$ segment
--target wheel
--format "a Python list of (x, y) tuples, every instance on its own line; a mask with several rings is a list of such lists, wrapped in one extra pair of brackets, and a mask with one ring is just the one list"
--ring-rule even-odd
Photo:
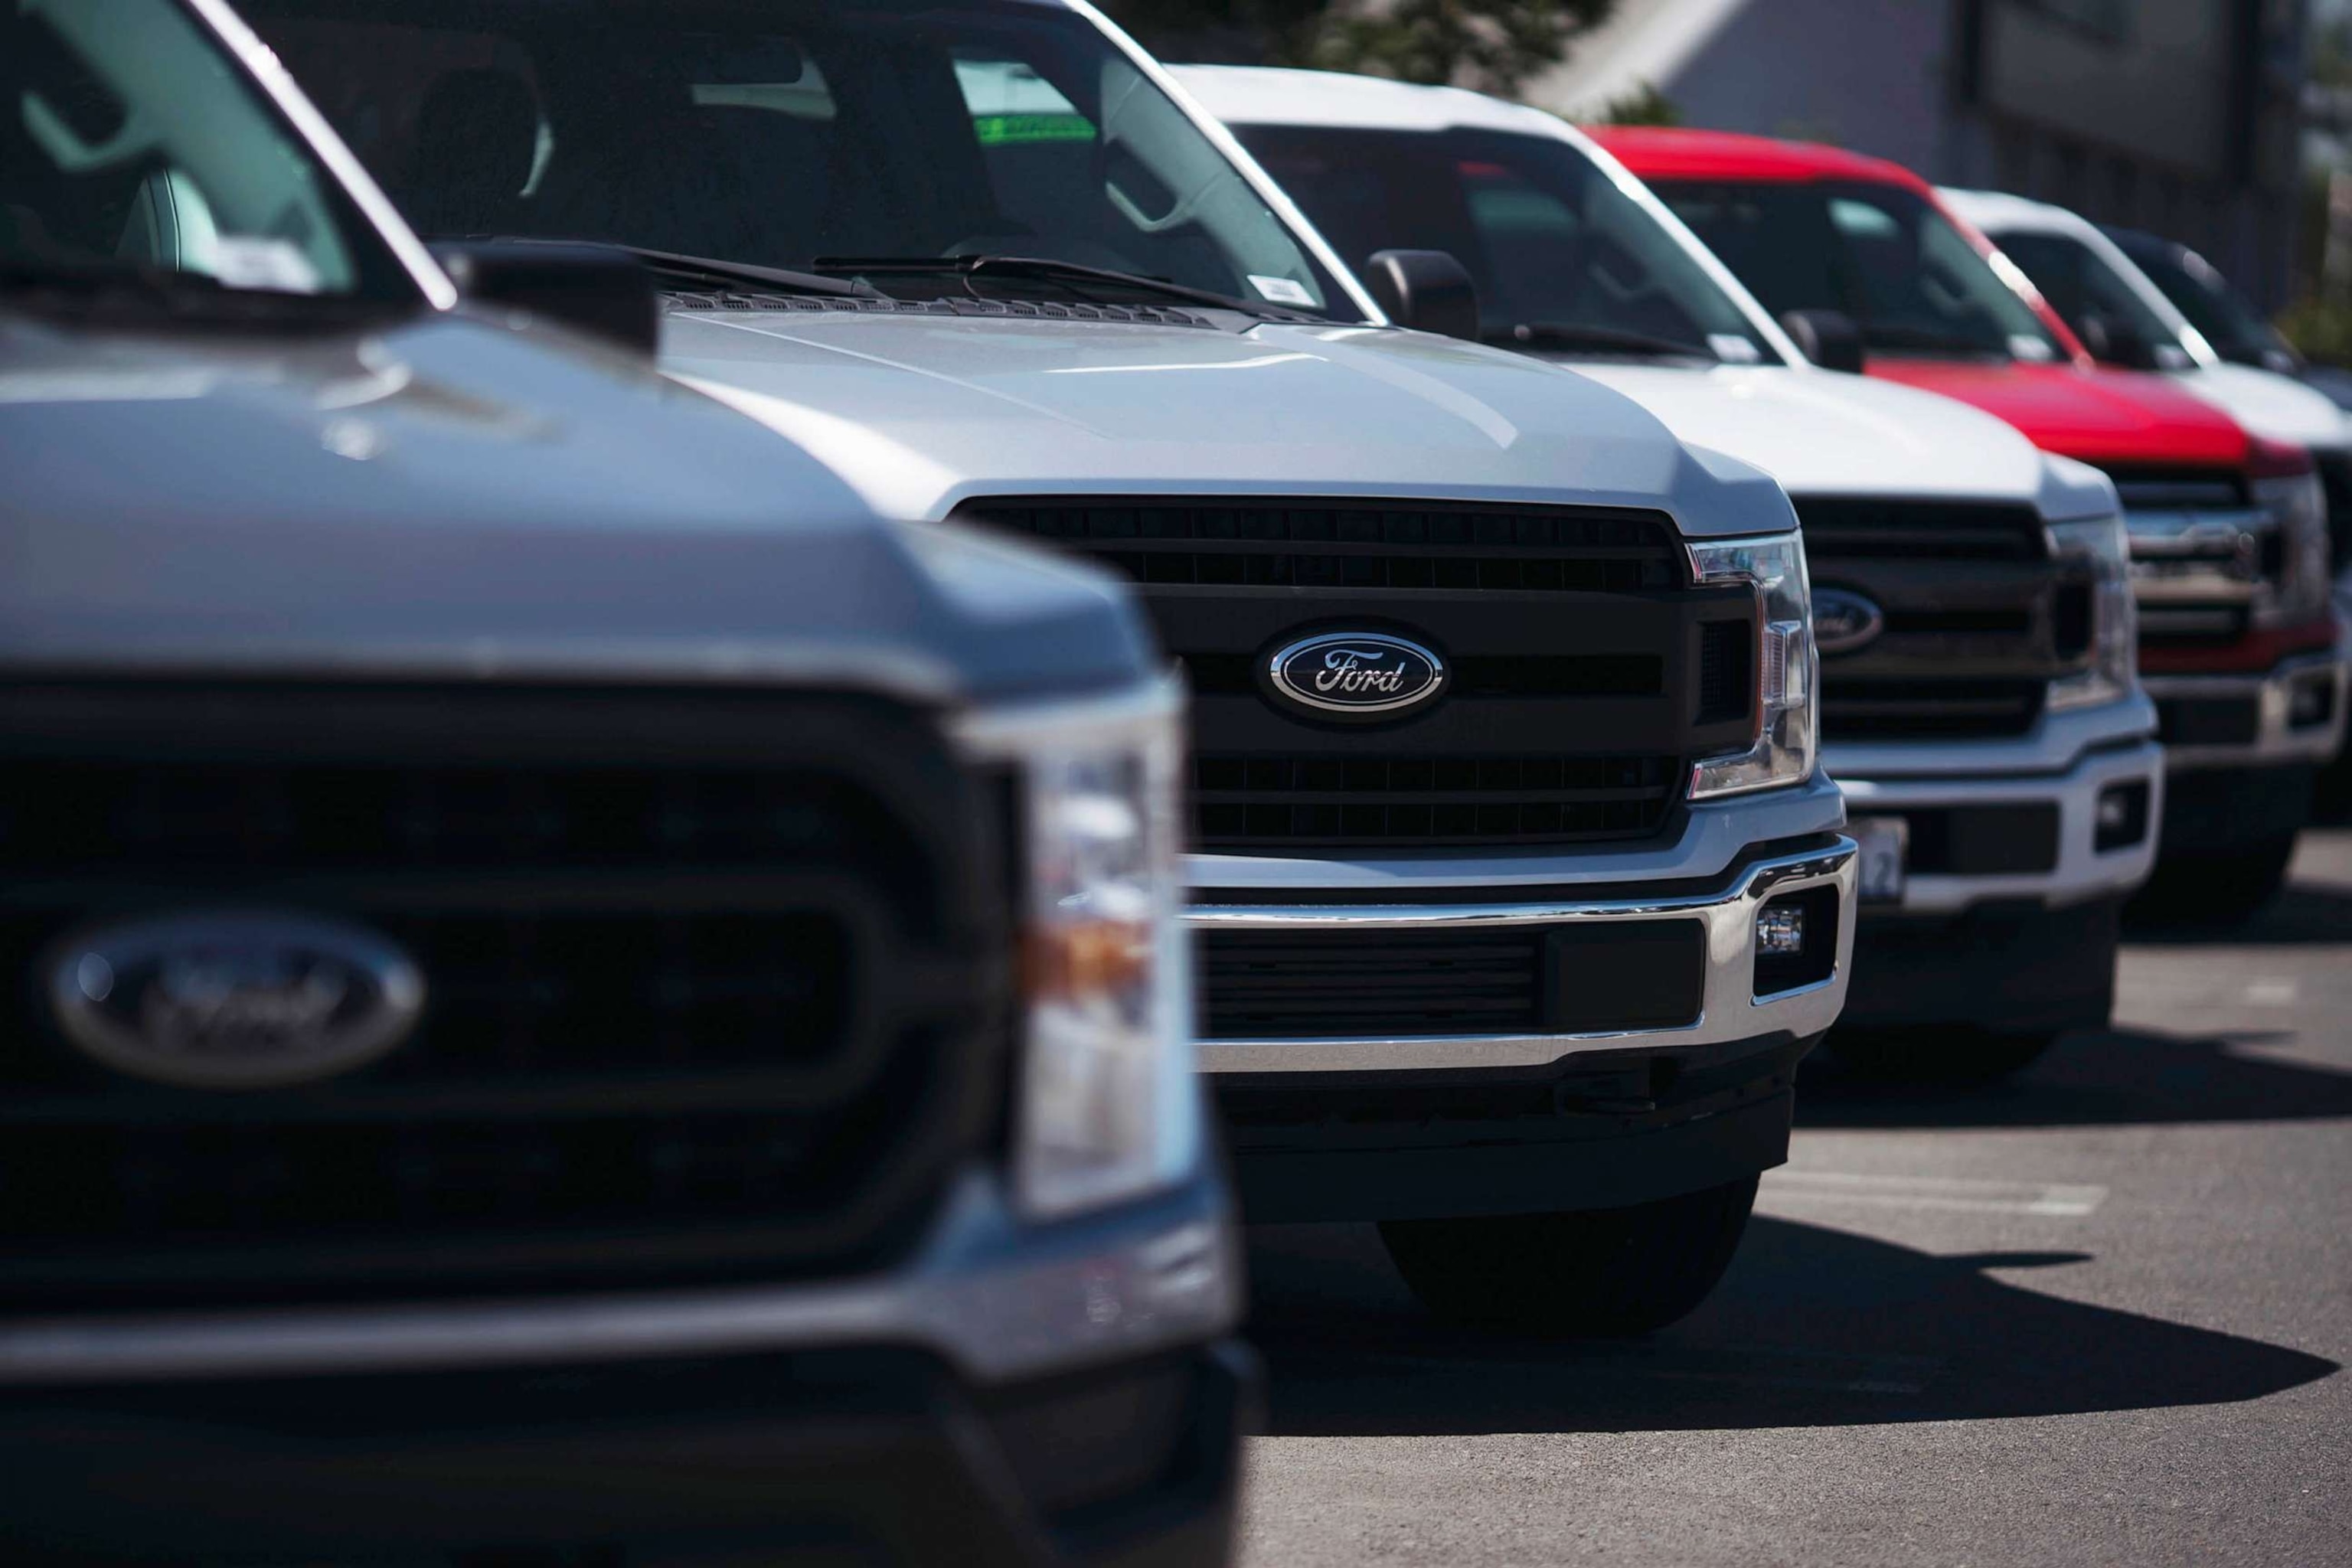
[(2231, 855), (2161, 855), (2152, 879), (2132, 902), (2128, 912), (2137, 921), (2199, 925), (2235, 924), (2250, 919), (2273, 900), (2284, 886), (2297, 838), (2293, 833), (2255, 842)]
[(1559, 1337), (1619, 1337), (1646, 1333), (1681, 1319), (1703, 1302), (1727, 1268), (1748, 1220), (1759, 1183), (1753, 1178), (1631, 1207), (1524, 1215), (1383, 1222), (1379, 1228), (1391, 1258), (1420, 1301), (1434, 1314), (1457, 1321), (1491, 1323)]
[(1989, 1082), (2019, 1072), (2042, 1056), (2059, 1037), (2058, 1032), (2000, 1033), (1976, 1029), (1922, 1029), (1901, 1031), (1872, 1031), (1843, 1035), (1832, 1030), (1826, 1048), (1838, 1068), (1853, 1078), (1885, 1083), (1932, 1083), (1952, 1085)]

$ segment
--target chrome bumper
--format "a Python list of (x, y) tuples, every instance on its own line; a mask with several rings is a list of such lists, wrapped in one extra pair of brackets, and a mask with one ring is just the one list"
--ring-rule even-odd
[[(1707, 971), (1701, 1015), (1696, 1023), (1679, 1027), (1589, 1034), (1408, 1036), (1400, 1037), (1214, 1039), (1199, 1042), (1201, 1070), (1210, 1074), (1474, 1068), (1543, 1066), (1570, 1056), (1614, 1048), (1709, 1046), (1779, 1033), (1802, 1037), (1827, 1030), (1843, 1005), (1851, 964), (1856, 869), (1854, 842), (1841, 836), (1827, 848), (1761, 860), (1745, 867), (1722, 891), (1677, 897), (1462, 904), (1195, 905), (1186, 912), (1193, 930), (1486, 929), (1496, 926), (1697, 919), (1706, 926)], [(1771, 897), (1824, 884), (1838, 888), (1841, 914), (1835, 969), (1829, 980), (1759, 999), (1753, 994), (1756, 919), (1759, 908)]]
[(908, 1262), (888, 1274), (835, 1281), (467, 1300), (71, 1316), (0, 1321), (0, 1387), (522, 1366), (676, 1356), (708, 1357), (883, 1344), (924, 1346), (983, 1384), (1049, 1374), (1194, 1343), (1229, 1331), (1241, 1315), (1242, 1283), (1226, 1194), (1207, 1174), (1156, 1198), (1050, 1226), (1028, 1226), (1013, 1215), (994, 1179), (972, 1173), (952, 1194), (933, 1232)]
[[(1881, 779), (1836, 774), (1848, 800), (1849, 818), (1987, 805), (2055, 805), (2060, 816), (2058, 863), (2049, 871), (1990, 875), (1913, 875), (1906, 878), (1901, 901), (1865, 907), (1864, 918), (1876, 911), (1927, 915), (1957, 914), (1987, 900), (2031, 899), (2053, 909), (2129, 893), (2147, 879), (2155, 862), (2163, 806), (2165, 754), (2152, 740), (2144, 741), (2084, 755), (2064, 773), (2041, 777), (1913, 777)], [(2150, 792), (2146, 830), (2137, 843), (2102, 852), (2095, 847), (2097, 802), (2106, 788), (2144, 782)]]
[[(2255, 739), (2249, 744), (2166, 746), (2166, 763), (2171, 772), (2324, 763), (2334, 756), (2344, 741), (2348, 679), (2347, 653), (2341, 644), (2336, 650), (2295, 656), (2260, 674), (2143, 676), (2143, 685), (2158, 703), (2169, 699), (2253, 700), (2260, 723)], [(2322, 688), (2328, 692), (2328, 719), (2298, 728), (2289, 722), (2296, 691)]]

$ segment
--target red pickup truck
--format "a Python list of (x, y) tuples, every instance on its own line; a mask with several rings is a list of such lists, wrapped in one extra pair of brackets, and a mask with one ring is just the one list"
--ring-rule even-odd
[(1902, 166), (1832, 148), (1722, 132), (1640, 128), (1595, 130), (1595, 137), (1667, 202), (1821, 362), (1951, 395), (2007, 419), (2044, 449), (2103, 468), (2116, 484), (2131, 538), (2144, 682), (2158, 702), (2169, 772), (2154, 897), (2180, 912), (2222, 919), (2252, 912), (2276, 890), (2309, 808), (2314, 774), (2343, 732), (2347, 659), (2329, 603), (2325, 498), (2307, 452), (2252, 438), (2223, 414), (2151, 374), (2102, 369), (1995, 246), (1945, 208), (1927, 184)]

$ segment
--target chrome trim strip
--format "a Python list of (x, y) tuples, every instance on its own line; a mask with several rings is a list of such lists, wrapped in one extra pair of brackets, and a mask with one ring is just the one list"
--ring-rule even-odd
[[(1707, 971), (1700, 1018), (1682, 1027), (1582, 1034), (1507, 1034), (1335, 1038), (1202, 1039), (1197, 1048), (1203, 1073), (1367, 1071), (1546, 1066), (1570, 1056), (1611, 1049), (1691, 1047), (1727, 1043), (1782, 1030), (1801, 1037), (1825, 1030), (1842, 1009), (1850, 977), (1857, 851), (1853, 840), (1842, 836), (1828, 848), (1754, 862), (1723, 891), (1678, 897), (1528, 903), (1339, 906), (1195, 906), (1187, 911), (1187, 922), (1198, 930), (1471, 929), (1610, 920), (1698, 919), (1706, 928)], [(1839, 889), (1841, 915), (1835, 966), (1829, 981), (1760, 998), (1753, 995), (1754, 930), (1758, 908), (1775, 893), (1827, 883)]]
[(1147, 1210), (1054, 1229), (1019, 1230), (988, 1180), (973, 1175), (957, 1192), (931, 1244), (910, 1266), (887, 1276), (796, 1287), (761, 1286), (483, 1301), (418, 1302), (36, 1320), (0, 1323), (0, 1386), (377, 1373), (418, 1370), (739, 1354), (877, 1343), (930, 1347), (983, 1383), (1040, 1375), (1203, 1339), (1228, 1330), (1239, 1315), (1242, 1299), (1234, 1237), (1212, 1188), (1201, 1182)]

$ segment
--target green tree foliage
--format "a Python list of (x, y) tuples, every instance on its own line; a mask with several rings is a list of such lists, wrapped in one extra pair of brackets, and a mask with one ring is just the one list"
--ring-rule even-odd
[(1606, 18), (1616, 0), (1103, 0), (1106, 12), (1159, 57), (1171, 60), (1292, 66), (1381, 75), (1416, 83), (1455, 85), (1509, 95), (1532, 76), (1565, 58), (1574, 43)]
[(1654, 83), (1644, 80), (1628, 91), (1605, 102), (1598, 113), (1591, 117), (1593, 123), (1621, 126), (1675, 126), (1682, 123), (1682, 116), (1678, 109)]

